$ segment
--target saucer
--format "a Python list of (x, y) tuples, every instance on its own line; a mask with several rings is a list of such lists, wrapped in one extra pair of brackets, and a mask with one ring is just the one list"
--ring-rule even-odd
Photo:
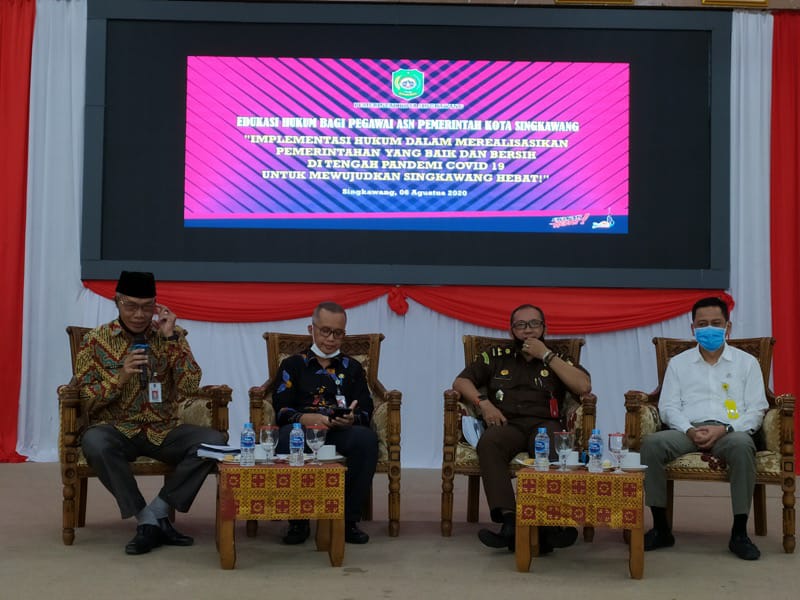
[(336, 456), (330, 458), (326, 458), (318, 457), (317, 460), (321, 463), (340, 462), (345, 460), (345, 457), (339, 454), (334, 455)]
[(581, 463), (577, 463), (571, 464), (573, 463), (567, 463), (565, 467), (569, 470), (577, 470), (585, 467), (585, 465)]
[(648, 468), (647, 465), (639, 465), (635, 466), (622, 466), (622, 471), (627, 472), (640, 472), (644, 471)]
[[(236, 455), (231, 458), (225, 458), (220, 461), (226, 464), (240, 464), (240, 455)], [(255, 458), (255, 464), (266, 464), (266, 458)]]
[[(274, 457), (274, 462), (279, 463), (288, 463), (289, 459), (289, 454), (275, 454)], [(304, 453), (304, 461), (307, 462), (311, 461), (313, 459), (313, 455), (309, 453)]]

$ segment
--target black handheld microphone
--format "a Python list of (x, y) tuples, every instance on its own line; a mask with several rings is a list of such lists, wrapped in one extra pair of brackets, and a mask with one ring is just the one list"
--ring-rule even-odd
[[(149, 349), (149, 345), (143, 332), (138, 334), (134, 335), (132, 349), (143, 349), (146, 356)], [(140, 382), (143, 387), (147, 386), (149, 382), (148, 366), (143, 364), (139, 376)]]

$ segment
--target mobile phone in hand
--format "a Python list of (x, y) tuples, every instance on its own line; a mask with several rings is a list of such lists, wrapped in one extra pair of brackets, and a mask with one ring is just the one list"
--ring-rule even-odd
[(349, 415), (352, 411), (352, 409), (348, 408), (335, 407), (334, 409), (333, 407), (333, 417), (338, 418), (343, 417)]

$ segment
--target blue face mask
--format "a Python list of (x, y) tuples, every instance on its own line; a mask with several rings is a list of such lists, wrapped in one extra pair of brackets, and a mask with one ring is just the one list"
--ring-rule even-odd
[(706, 327), (696, 328), (694, 331), (696, 340), (701, 347), (707, 351), (712, 352), (717, 350), (723, 345), (725, 338), (726, 328), (708, 326)]

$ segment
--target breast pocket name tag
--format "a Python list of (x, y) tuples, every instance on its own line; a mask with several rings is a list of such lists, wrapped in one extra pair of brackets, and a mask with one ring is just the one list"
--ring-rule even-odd
[(735, 401), (731, 399), (726, 399), (724, 403), (727, 413), (728, 419), (734, 420), (738, 419), (740, 416), (737, 405)]
[(162, 384), (159, 382), (150, 382), (148, 385), (148, 399), (149, 403), (154, 404), (158, 404), (162, 403)]

